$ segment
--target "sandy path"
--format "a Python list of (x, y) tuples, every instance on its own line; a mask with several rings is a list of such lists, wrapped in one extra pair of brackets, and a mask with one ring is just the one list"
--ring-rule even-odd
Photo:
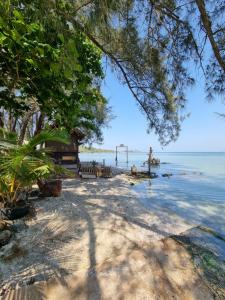
[[(16, 241), (22, 255), (3, 261), (0, 265), (2, 288), (13, 287), (1, 299), (31, 300), (40, 299), (56, 300), (89, 299), (131, 299), (168, 300), (173, 299), (190, 300), (213, 299), (213, 296), (196, 271), (192, 263), (191, 258), (184, 248), (172, 239), (168, 238), (171, 234), (180, 234), (191, 227), (176, 216), (152, 215), (137, 201), (137, 196), (130, 186), (129, 180), (126, 175), (120, 175), (111, 179), (83, 180), (65, 180), (63, 194), (60, 198), (39, 201), (35, 204), (37, 211), (37, 216), (32, 220), (26, 221), (27, 228), (16, 235)], [(34, 285), (26, 285), (34, 281)]]

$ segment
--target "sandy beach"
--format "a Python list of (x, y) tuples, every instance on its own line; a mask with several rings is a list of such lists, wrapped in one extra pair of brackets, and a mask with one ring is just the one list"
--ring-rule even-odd
[(225, 300), (225, 42), (225, 0), (162, 1), (134, 0), (45, 0), (34, 1), (13, 0), (0, 0), (0, 256), (0, 300)]
[(63, 182), (63, 192), (61, 197), (33, 201), (36, 214), (32, 218), (17, 222), (18, 229), (10, 243), (1, 249), (0, 260), (1, 299), (33, 300), (40, 299), (56, 300), (89, 299), (142, 299), (157, 300), (161, 299), (202, 300), (215, 299), (215, 293), (193, 263), (193, 259), (184, 246), (170, 236), (179, 236), (193, 227), (174, 215), (155, 214), (144, 208), (138, 200), (138, 196), (131, 185), (132, 179), (124, 173), (109, 179), (96, 179), (92, 180), (68, 179)]

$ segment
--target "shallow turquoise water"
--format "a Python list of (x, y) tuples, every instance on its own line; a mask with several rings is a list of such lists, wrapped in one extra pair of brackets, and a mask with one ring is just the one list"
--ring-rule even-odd
[[(179, 215), (187, 221), (194, 225), (202, 225), (210, 227), (225, 237), (225, 153), (155, 153), (154, 156), (160, 158), (162, 164), (159, 166), (151, 169), (160, 176), (152, 181), (146, 180), (134, 187), (138, 192), (140, 196), (140, 201), (148, 208), (158, 213), (162, 210)], [(140, 170), (146, 169), (142, 166), (144, 161), (147, 160), (147, 153), (129, 153), (129, 164), (126, 164), (126, 158), (125, 153), (118, 154), (118, 166), (124, 168), (130, 169), (131, 165), (135, 164)], [(80, 154), (81, 161), (90, 161), (95, 160), (101, 162), (104, 158), (107, 165), (115, 166), (115, 153), (97, 153), (93, 154)], [(167, 172), (174, 174), (169, 178), (164, 178), (160, 175)]]
[[(159, 152), (154, 154), (155, 157), (160, 158), (161, 162), (171, 164), (170, 166), (162, 164), (161, 167), (161, 171), (165, 170), (184, 171), (190, 170), (191, 171), (197, 171), (205, 173), (208, 175), (217, 176), (221, 175), (225, 177), (225, 152), (221, 153), (205, 152), (177, 152), (165, 153)], [(137, 153), (133, 152), (129, 154), (129, 162), (127, 166), (126, 159), (126, 153), (118, 153), (118, 166), (122, 168), (130, 168), (130, 166), (134, 164), (140, 168), (145, 160), (146, 161), (148, 157), (147, 153)], [(95, 160), (101, 163), (105, 158), (106, 164), (115, 165), (115, 153), (81, 153), (80, 157), (82, 161), (90, 161)]]

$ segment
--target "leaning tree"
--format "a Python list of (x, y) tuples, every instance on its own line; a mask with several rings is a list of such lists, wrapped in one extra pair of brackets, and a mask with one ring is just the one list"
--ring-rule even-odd
[(69, 1), (70, 8), (71, 22), (87, 34), (90, 39), (102, 50), (109, 59), (118, 76), (128, 87), (141, 108), (146, 114), (149, 124), (149, 129), (153, 128), (160, 138), (161, 142), (165, 144), (169, 141), (177, 138), (180, 128), (180, 123), (185, 102), (185, 89), (194, 83), (194, 75), (192, 69), (196, 64), (205, 79), (206, 93), (211, 100), (216, 94), (224, 95), (225, 85), (225, 0), (212, 1), (196, 0), (95, 0), (91, 1), (85, 0), (82, 1)]

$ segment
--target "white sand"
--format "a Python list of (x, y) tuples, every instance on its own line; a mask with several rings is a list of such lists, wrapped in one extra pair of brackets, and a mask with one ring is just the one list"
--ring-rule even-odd
[[(82, 180), (65, 180), (62, 197), (41, 200), (35, 203), (37, 214), (34, 219), (26, 221), (27, 229), (17, 233), (15, 238), (17, 245), (20, 250), (15, 257), (0, 263), (0, 273), (1, 287), (7, 290), (6, 295), (0, 299), (24, 299), (28, 300), (43, 299), (54, 300), (91, 299), (147, 299), (151, 300), (190, 299), (203, 300), (213, 299), (213, 296), (196, 271), (188, 253), (172, 239), (165, 238), (172, 234), (180, 234), (191, 227), (178, 217), (161, 214), (155, 215), (147, 210), (139, 203), (137, 195), (132, 189), (129, 177), (125, 175), (119, 175), (110, 179)], [(32, 282), (31, 277), (36, 281), (33, 285), (27, 286), (28, 281)]]

